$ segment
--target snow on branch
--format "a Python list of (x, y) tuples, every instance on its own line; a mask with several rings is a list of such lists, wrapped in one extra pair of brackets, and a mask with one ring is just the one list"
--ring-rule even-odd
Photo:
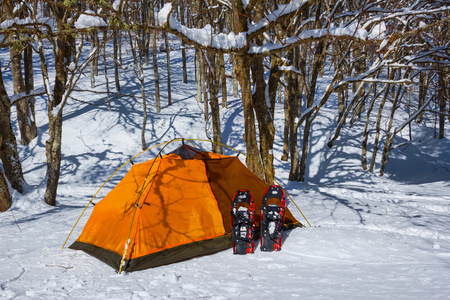
[(43, 95), (46, 93), (45, 87), (43, 85), (42, 87), (32, 90), (28, 93), (24, 92), (12, 95), (13, 96), (9, 97), (11, 105), (13, 105), (18, 101), (26, 97), (34, 96), (38, 96)]
[(197, 28), (189, 28), (183, 25), (171, 15), (172, 7), (172, 3), (168, 3), (158, 12), (158, 19), (160, 24), (173, 32), (176, 31), (191, 41), (200, 46), (206, 47), (210, 47), (221, 50), (241, 49), (247, 45), (246, 32), (237, 35), (232, 32), (228, 34), (223, 33), (215, 34), (212, 26), (208, 24), (204, 27), (199, 29)]
[(30, 17), (29, 17), (22, 19), (21, 19), (17, 17), (15, 18), (6, 20), (1, 23), (0, 24), (0, 30), (5, 30), (15, 26), (31, 26), (43, 24), (47, 23), (49, 19), (48, 17), (40, 17), (35, 19)]
[(75, 23), (75, 28), (79, 29), (83, 29), (93, 27), (104, 27), (108, 25), (101, 17), (97, 16), (95, 16), (93, 11), (87, 9), (86, 14), (81, 14)]
[(249, 53), (256, 54), (264, 54), (271, 51), (281, 51), (285, 49), (308, 41), (315, 40), (319, 40), (323, 38), (330, 37), (336, 37), (334, 38), (344, 37), (357, 39), (364, 40), (368, 40), (368, 32), (362, 28), (358, 28), (355, 24), (351, 26), (341, 27), (340, 26), (320, 29), (304, 30), (297, 35), (290, 37), (286, 39), (282, 42), (274, 43), (267, 43), (261, 46), (253, 45), (250, 48)]
[(248, 33), (251, 34), (260, 30), (268, 26), (273, 27), (271, 25), (284, 16), (293, 13), (297, 12), (302, 6), (307, 4), (310, 2), (307, 0), (294, 0), (287, 4), (278, 5), (278, 9), (275, 10), (257, 23), (255, 24), (250, 24)]
[[(288, 37), (283, 41), (278, 43), (267, 43), (261, 46), (254, 45), (249, 45), (253, 35), (273, 27), (272, 24), (281, 18), (295, 12), (309, 1), (303, 0), (293, 0), (289, 4), (281, 5), (275, 10), (258, 23), (249, 25), (249, 30), (235, 34), (234, 32), (226, 33), (215, 33), (213, 27), (209, 24), (201, 28), (189, 28), (181, 24), (171, 13), (173, 8), (171, 3), (165, 4), (158, 14), (158, 20), (160, 25), (166, 30), (170, 32), (186, 39), (200, 47), (206, 48), (210, 47), (220, 51), (238, 51), (250, 46), (249, 53), (254, 54), (263, 55), (269, 52), (279, 52), (296, 45), (309, 41), (332, 37), (339, 38), (350, 38), (354, 39), (367, 40), (369, 36), (368, 32), (355, 22), (348, 25), (334, 26), (327, 28), (304, 30), (297, 35)], [(377, 39), (376, 35), (372, 34), (371, 39)], [(272, 25), (267, 27), (269, 23)]]

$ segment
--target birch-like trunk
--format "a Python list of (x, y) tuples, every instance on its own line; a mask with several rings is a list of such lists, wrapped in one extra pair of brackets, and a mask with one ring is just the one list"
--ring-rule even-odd
[[(361, 161), (363, 170), (367, 170), (367, 148), (368, 144), (369, 132), (370, 116), (373, 109), (375, 103), (378, 98), (379, 95), (374, 91), (374, 95), (371, 100), (369, 107), (367, 111), (365, 125), (363, 133), (363, 138), (361, 152)], [(381, 89), (380, 95), (387, 88), (386, 84), (382, 90)], [(376, 83), (375, 85), (374, 83), (373, 88), (375, 91)]]
[(375, 131), (375, 136), (373, 149), (371, 161), (369, 168), (369, 172), (373, 172), (376, 160), (377, 154), (379, 147), (380, 134), (381, 130), (382, 114), (384, 106), (389, 96), (390, 90), (389, 91), (390, 85), (391, 84), (387, 84), (384, 93), (383, 99), (379, 105), (379, 107)]
[(157, 47), (157, 35), (158, 35), (157, 31), (153, 31), (152, 51), (153, 65), (153, 69), (155, 85), (155, 99), (156, 105), (155, 103), (156, 109), (156, 113), (160, 113), (161, 111), (160, 91), (159, 72), (158, 68)]
[[(155, 101), (156, 113), (160, 113), (161, 111), (160, 87), (160, 83), (157, 52), (158, 51), (157, 46), (158, 31), (153, 31), (152, 34), (153, 35), (152, 40), (152, 52), (153, 68), (153, 72), (155, 84)], [(151, 25), (158, 25), (154, 23), (156, 22), (154, 12), (154, 2), (150, 0), (149, 5), (149, 16), (150, 20), (149, 20)]]
[[(90, 76), (91, 88), (95, 88), (95, 75), (96, 77), (95, 71), (96, 67), (95, 69), (96, 60), (94, 59), (92, 59), (90, 65)], [(90, 53), (94, 53), (93, 52), (95, 49), (96, 45), (95, 32), (97, 31), (95, 31), (91, 34), (90, 41)]]
[(164, 38), (166, 50), (167, 66), (167, 90), (168, 96), (167, 94), (168, 100), (168, 105), (171, 105), (172, 103), (171, 88), (171, 72), (170, 55), (170, 51), (168, 38), (168, 34), (166, 33), (164, 33)]
[(121, 39), (119, 30), (117, 29), (114, 30), (113, 41), (113, 49), (114, 69), (114, 74), (116, 91), (119, 92), (120, 90), (119, 70), (118, 54), (120, 39)]
[[(183, 83), (188, 83), (187, 72), (186, 53), (186, 45), (185, 41), (182, 41), (181, 47), (182, 59), (182, 65), (183, 79)], [(185, 6), (180, 3), (178, 7), (179, 7), (179, 13), (180, 17), (181, 25), (184, 26), (186, 25), (185, 16)]]
[(396, 131), (392, 132), (392, 124), (393, 126), (395, 112), (398, 108), (397, 104), (400, 98), (401, 99), (402, 98), (402, 94), (404, 94), (404, 90), (405, 90), (403, 85), (400, 85), (396, 93), (395, 98), (392, 104), (392, 107), (388, 125), (386, 131), (385, 142), (382, 155), (380, 170), (380, 176), (383, 176), (384, 174), (389, 157), (389, 155), (391, 148), (393, 140), (395, 137), (395, 132)]

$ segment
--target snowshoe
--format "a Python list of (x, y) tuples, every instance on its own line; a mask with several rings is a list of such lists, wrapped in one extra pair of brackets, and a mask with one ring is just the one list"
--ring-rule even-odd
[(261, 251), (271, 252), (272, 251), (280, 251), (282, 243), (282, 232), (284, 225), (286, 204), (284, 191), (279, 185), (273, 185), (268, 187), (263, 197), (261, 205), (261, 221), (260, 225), (261, 233), (261, 243), (260, 247)]
[(255, 223), (254, 216), (255, 218), (255, 206), (252, 194), (247, 190), (239, 190), (234, 195), (231, 207), (231, 220), (232, 228), (233, 250), (233, 254), (241, 254), (254, 253), (254, 245)]

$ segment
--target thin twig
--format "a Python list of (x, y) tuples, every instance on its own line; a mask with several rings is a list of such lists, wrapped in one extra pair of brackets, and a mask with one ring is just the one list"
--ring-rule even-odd
[(87, 145), (84, 141), (82, 136), (81, 129), (80, 132), (80, 136), (78, 136), (78, 137), (89, 150), (92, 150), (92, 148)]
[(12, 208), (10, 211), (14, 219), (15, 223), (19, 229), (20, 230), (21, 230), (20, 226), (19, 226), (17, 221), (13, 213)]

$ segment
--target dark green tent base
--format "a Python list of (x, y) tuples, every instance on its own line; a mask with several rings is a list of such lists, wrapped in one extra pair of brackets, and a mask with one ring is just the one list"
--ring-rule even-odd
[[(231, 235), (227, 235), (211, 239), (195, 242), (193, 242), (168, 249), (126, 261), (124, 271), (131, 272), (160, 266), (173, 263), (208, 254), (212, 254), (232, 247), (232, 242)], [(93, 245), (76, 241), (69, 248), (71, 249), (84, 251), (100, 260), (117, 270), (119, 270), (122, 257), (115, 253)]]
[[(130, 272), (152, 268), (177, 262), (204, 255), (211, 254), (228, 249), (232, 247), (232, 239), (230, 234), (216, 238), (195, 242), (193, 242), (168, 249), (126, 261), (124, 271)], [(76, 250), (81, 250), (97, 258), (118, 271), (120, 268), (120, 264), (122, 256), (111, 251), (89, 244), (77, 241), (76, 241), (68, 248)], [(287, 226), (285, 223), (285, 230), (292, 229), (298, 227), (305, 227), (299, 222)], [(256, 238), (259, 239), (259, 229), (255, 230), (257, 234)]]

